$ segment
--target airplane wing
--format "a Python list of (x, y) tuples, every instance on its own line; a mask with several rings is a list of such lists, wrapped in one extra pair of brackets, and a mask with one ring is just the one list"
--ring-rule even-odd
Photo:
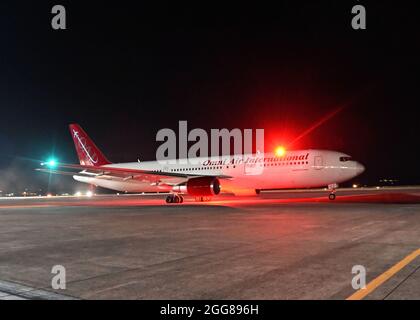
[(55, 170), (51, 169), (37, 168), (38, 169), (34, 169), (37, 171), (51, 174), (66, 175), (72, 176), (76, 174), (74, 172), (66, 171)]
[[(146, 170), (136, 169), (120, 168), (105, 166), (96, 166), (73, 164), (57, 163), (53, 167), (72, 170), (75, 171), (63, 171), (50, 168), (44, 169), (45, 168), (36, 169), (37, 171), (63, 175), (73, 175), (93, 177), (113, 177), (123, 179), (123, 180), (138, 179), (145, 181), (155, 181), (158, 179), (168, 179), (181, 178), (177, 180), (187, 180), (191, 178), (204, 176), (205, 175), (190, 173), (192, 174), (170, 172), (157, 170)], [(222, 179), (229, 179), (233, 177), (223, 175), (218, 175), (215, 177)]]

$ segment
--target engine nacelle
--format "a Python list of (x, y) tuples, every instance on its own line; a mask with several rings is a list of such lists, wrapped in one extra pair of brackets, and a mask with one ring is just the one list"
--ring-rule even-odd
[(176, 192), (180, 192), (185, 193), (192, 196), (212, 196), (220, 194), (221, 188), (220, 183), (218, 179), (214, 177), (199, 177), (195, 178), (190, 178), (185, 185), (180, 186), (176, 186), (172, 189)]

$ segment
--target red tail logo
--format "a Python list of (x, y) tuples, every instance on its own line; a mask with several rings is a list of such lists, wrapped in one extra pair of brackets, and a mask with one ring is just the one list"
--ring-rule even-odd
[(70, 124), (70, 130), (75, 146), (79, 159), (81, 165), (100, 166), (110, 163), (94, 143), (79, 125), (75, 124)]

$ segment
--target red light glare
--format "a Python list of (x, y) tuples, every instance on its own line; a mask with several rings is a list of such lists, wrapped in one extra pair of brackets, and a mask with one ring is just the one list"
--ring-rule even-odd
[(275, 155), (279, 157), (280, 157), (284, 156), (286, 151), (284, 147), (282, 146), (280, 146), (276, 148), (275, 151)]
[(327, 114), (323, 117), (313, 124), (302, 133), (293, 140), (289, 145), (290, 146), (294, 144), (299, 140), (306, 136), (332, 118), (337, 114), (347, 107), (347, 105), (343, 105), (335, 109), (331, 112)]

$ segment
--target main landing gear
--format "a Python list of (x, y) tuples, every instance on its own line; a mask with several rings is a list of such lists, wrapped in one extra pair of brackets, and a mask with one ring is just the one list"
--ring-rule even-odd
[[(184, 199), (181, 195), (177, 194), (169, 194), (166, 198), (166, 203), (170, 204), (175, 203), (183, 203)], [(195, 196), (195, 201), (200, 202), (207, 202), (211, 200), (211, 197), (209, 196), (197, 196), (196, 198)]]
[(177, 194), (172, 194), (168, 195), (166, 199), (166, 203), (183, 203), (184, 200), (182, 196)]
[(329, 200), (335, 200), (336, 198), (336, 194), (335, 194), (337, 187), (338, 189), (338, 184), (330, 184), (329, 186), (328, 184), (328, 189), (330, 192), (329, 197), (328, 195)]

